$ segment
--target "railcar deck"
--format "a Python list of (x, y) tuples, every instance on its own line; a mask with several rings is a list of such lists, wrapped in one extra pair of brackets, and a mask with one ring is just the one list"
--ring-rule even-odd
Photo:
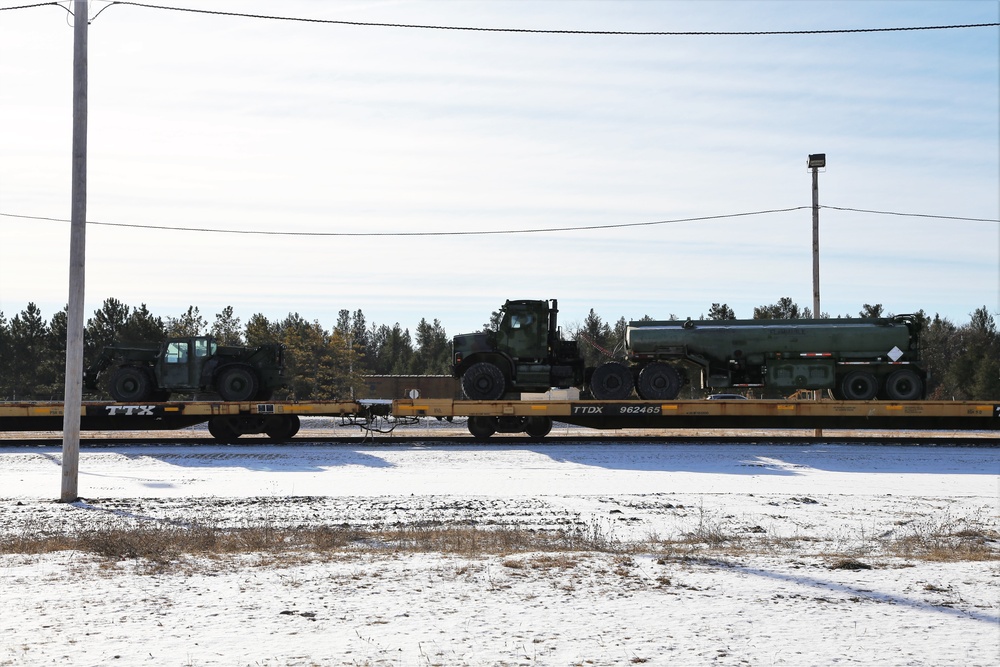
[[(108, 431), (173, 430), (204, 423), (216, 418), (289, 416), (354, 418), (362, 422), (379, 418), (426, 418), (449, 419), (457, 417), (539, 418), (596, 429), (658, 429), (674, 431), (689, 429), (802, 429), (1000, 431), (1000, 402), (916, 401), (911, 402), (811, 400), (690, 400), (668, 401), (519, 400), (476, 401), (445, 399), (400, 399), (392, 401), (244, 402), (173, 402), (136, 405), (102, 402), (82, 403), (81, 429)], [(62, 431), (63, 404), (54, 402), (0, 403), (0, 431)]]
[(547, 417), (560, 422), (601, 429), (641, 428), (685, 429), (770, 428), (903, 429), (992, 430), (1000, 428), (1000, 402), (913, 401), (909, 402), (872, 401), (805, 400), (797, 401), (778, 400), (590, 401), (463, 401), (442, 399), (438, 400), (398, 400), (393, 402), (393, 415), (398, 416), (500, 416)]

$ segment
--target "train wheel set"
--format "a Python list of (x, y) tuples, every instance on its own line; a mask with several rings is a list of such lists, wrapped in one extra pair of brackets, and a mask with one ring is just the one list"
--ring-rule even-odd
[[(604, 400), (505, 400), (483, 401), (444, 399), (402, 399), (391, 401), (248, 402), (180, 402), (133, 405), (92, 401), (82, 404), (81, 429), (85, 431), (125, 431), (174, 430), (207, 423), (210, 434), (219, 442), (233, 442), (245, 435), (263, 435), (275, 442), (287, 442), (297, 434), (303, 417), (334, 417), (367, 429), (362, 435), (367, 438), (377, 422), (412, 423), (422, 418), (442, 420), (466, 419), (470, 435), (482, 441), (496, 434), (520, 434), (537, 441), (547, 436), (556, 422), (602, 430), (631, 429), (668, 430), (831, 429), (872, 430), (997, 431), (1000, 427), (1000, 403), (943, 401), (731, 400)], [(0, 403), (0, 431), (62, 431), (63, 404), (59, 403)]]

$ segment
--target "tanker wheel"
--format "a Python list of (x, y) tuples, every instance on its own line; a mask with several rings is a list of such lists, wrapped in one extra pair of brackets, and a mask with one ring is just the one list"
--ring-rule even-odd
[(232, 417), (220, 416), (211, 418), (208, 422), (208, 430), (215, 440), (221, 443), (227, 444), (235, 442), (240, 437), (241, 433)]
[(274, 415), (265, 419), (264, 431), (272, 441), (279, 442), (283, 442), (292, 438), (298, 431), (300, 427), (300, 418), (296, 415)]
[(137, 367), (127, 366), (117, 369), (111, 379), (109, 386), (109, 392), (116, 401), (123, 402), (136, 402), (148, 400), (154, 395), (154, 381), (146, 369)]
[(547, 417), (529, 417), (526, 421), (524, 428), (524, 432), (530, 437), (535, 440), (541, 440), (551, 431), (552, 425), (552, 419)]
[(616, 362), (610, 362), (597, 367), (592, 374), (590, 387), (592, 395), (599, 400), (625, 400), (631, 395), (634, 384), (630, 370), (623, 364)]
[(251, 367), (244, 365), (233, 365), (225, 368), (220, 375), (217, 384), (217, 390), (224, 401), (244, 401), (252, 399), (258, 391), (258, 382), (255, 372)]
[(494, 364), (487, 362), (480, 362), (473, 364), (462, 376), (462, 391), (469, 400), (496, 400), (502, 398), (505, 392), (506, 382), (502, 371)]
[(471, 416), (468, 420), (468, 429), (475, 439), (480, 440), (486, 440), (496, 432), (495, 418), (491, 417)]
[(885, 384), (885, 392), (889, 399), (902, 401), (917, 400), (921, 398), (923, 393), (923, 383), (918, 373), (910, 369), (901, 369), (889, 375)]
[(878, 389), (878, 381), (873, 373), (866, 371), (854, 371), (844, 376), (841, 382), (840, 388), (841, 388), (840, 394), (847, 400), (871, 400), (876, 396)]
[(637, 392), (640, 398), (651, 400), (672, 400), (676, 398), (680, 390), (681, 384), (681, 379), (677, 369), (668, 364), (660, 362), (654, 362), (645, 366), (639, 373), (637, 387)]

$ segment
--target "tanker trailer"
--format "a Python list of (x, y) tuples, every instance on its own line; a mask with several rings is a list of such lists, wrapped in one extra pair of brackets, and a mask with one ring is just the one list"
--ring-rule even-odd
[(837, 399), (868, 400), (879, 397), (895, 400), (916, 400), (924, 397), (926, 373), (919, 362), (918, 325), (913, 315), (901, 315), (890, 318), (850, 319), (634, 321), (627, 325), (625, 339), (627, 363), (614, 362), (597, 367), (592, 374), (590, 387), (595, 399), (610, 400), (629, 398), (633, 387), (640, 398), (651, 400), (673, 400), (684, 384), (697, 374), (702, 388), (765, 387), (778, 393), (802, 389), (831, 390)]

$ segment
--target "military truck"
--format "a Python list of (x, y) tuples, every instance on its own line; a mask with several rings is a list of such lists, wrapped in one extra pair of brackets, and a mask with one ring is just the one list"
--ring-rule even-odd
[(496, 330), (455, 336), (453, 340), (453, 376), (460, 379), (464, 395), (471, 400), (497, 400), (511, 393), (532, 392), (545, 392), (552, 388), (581, 387), (584, 383), (585, 366), (576, 342), (563, 340), (557, 324), (558, 304), (554, 300), (509, 300), (501, 307), (501, 319)]
[(225, 401), (267, 400), (279, 388), (285, 385), (283, 376), (284, 358), (283, 345), (267, 344), (251, 348), (219, 345), (212, 336), (175, 337), (159, 343), (124, 343), (106, 346), (94, 365), (84, 371), (84, 385), (91, 390), (97, 390), (106, 371), (111, 370), (107, 388), (112, 397), (118, 402), (166, 401), (172, 393), (215, 392)]
[(627, 363), (611, 362), (594, 369), (589, 388), (598, 400), (628, 399), (634, 389), (640, 398), (650, 400), (673, 400), (691, 373), (699, 375), (701, 388), (760, 387), (786, 394), (796, 390), (832, 390), (834, 397), (843, 400), (869, 400), (880, 397), (892, 400), (918, 400), (924, 397), (927, 374), (919, 358), (918, 323), (914, 315), (898, 315), (890, 318), (690, 321), (630, 321), (624, 334)]
[[(454, 338), (454, 375), (461, 378), (464, 395), (472, 400), (496, 400), (511, 392), (543, 392), (551, 388), (578, 387), (597, 400), (628, 400), (635, 394), (642, 400), (676, 400), (682, 387), (697, 379), (701, 389), (758, 388), (783, 395), (798, 390), (830, 390), (836, 399), (861, 401), (881, 398), (897, 401), (922, 400), (926, 394), (927, 371), (920, 357), (919, 324), (916, 315), (853, 319), (631, 321), (626, 327), (624, 341), (625, 359), (586, 369), (575, 342), (562, 340), (556, 327), (556, 301), (552, 299), (550, 308), (547, 301), (507, 301), (502, 310), (502, 319), (496, 332), (460, 335)], [(493, 423), (484, 418), (469, 427), (502, 432), (520, 425)]]

